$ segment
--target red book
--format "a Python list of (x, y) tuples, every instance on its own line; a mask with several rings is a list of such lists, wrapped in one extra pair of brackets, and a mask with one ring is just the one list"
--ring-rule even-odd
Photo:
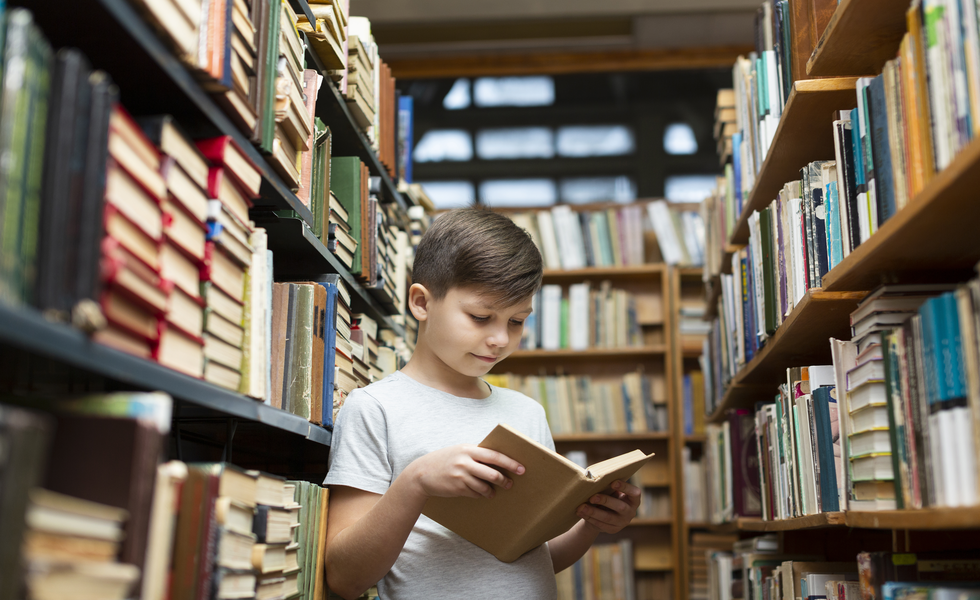
[(237, 184), (248, 197), (253, 199), (259, 196), (262, 175), (258, 168), (245, 154), (229, 135), (228, 135), (194, 141), (198, 148), (205, 157), (213, 163), (227, 168)]
[(249, 223), (248, 210), (252, 205), (249, 199), (242, 193), (242, 189), (233, 182), (233, 177), (229, 176), (230, 171), (225, 167), (212, 167), (209, 171), (207, 192), (210, 198), (219, 200), (228, 210), (233, 215), (243, 223)]

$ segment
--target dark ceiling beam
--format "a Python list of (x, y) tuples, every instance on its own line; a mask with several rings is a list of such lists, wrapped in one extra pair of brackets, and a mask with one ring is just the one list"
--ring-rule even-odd
[(624, 50), (613, 50), (594, 52), (564, 52), (486, 53), (467, 55), (423, 55), (385, 58), (397, 79), (422, 79), (464, 77), (586, 73), (716, 68), (721, 67), (730, 68), (738, 56), (755, 50), (749, 45), (672, 49)]
[[(420, 181), (434, 181), (501, 179), (608, 176), (628, 175), (633, 176), (644, 168), (637, 156), (500, 160), (478, 160), (463, 162), (414, 163), (413, 168), (414, 178)], [(693, 174), (714, 173), (718, 171), (717, 155), (704, 153), (699, 155), (667, 156), (663, 160), (671, 173), (682, 174)]]

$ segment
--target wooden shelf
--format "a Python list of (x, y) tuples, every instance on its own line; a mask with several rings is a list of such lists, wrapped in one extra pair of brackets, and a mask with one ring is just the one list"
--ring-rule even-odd
[(684, 436), (684, 441), (686, 444), (705, 443), (707, 440), (707, 434), (693, 434)]
[(702, 279), (704, 274), (704, 267), (680, 267), (677, 269), (680, 276), (684, 278), (695, 278)]
[[(769, 385), (773, 390), (785, 377), (785, 368), (818, 364), (829, 364), (831, 357), (829, 338), (850, 339), (851, 333), (849, 315), (867, 294), (866, 292), (828, 292), (817, 289), (811, 289), (760, 351), (738, 373), (732, 381), (732, 387), (739, 385)], [(724, 417), (724, 411), (730, 408), (748, 408), (758, 399), (733, 393), (730, 398), (727, 390), (722, 403), (710, 418), (710, 422), (720, 422)], [(744, 403), (738, 400), (751, 400)]]
[(639, 278), (662, 273), (666, 270), (666, 265), (659, 263), (634, 266), (622, 267), (590, 267), (572, 270), (545, 270), (542, 277), (547, 280), (560, 279), (611, 278)]
[(758, 401), (771, 401), (778, 388), (780, 380), (776, 380), (765, 384), (747, 384), (731, 383), (725, 391), (720, 402), (712, 413), (707, 416), (706, 421), (710, 423), (718, 423), (724, 420), (726, 410), (733, 408), (745, 408), (753, 406)]
[(744, 244), (726, 244), (723, 249), (721, 265), (721, 274), (732, 274), (732, 256), (744, 247), (746, 245)]
[(666, 345), (611, 348), (592, 348), (585, 350), (562, 349), (558, 350), (519, 350), (510, 355), (504, 362), (513, 360), (556, 359), (624, 358), (666, 354)]
[(901, 40), (907, 29), (906, 12), (909, 6), (908, 0), (842, 0), (835, 11), (806, 65), (808, 75), (815, 76), (876, 75), (881, 72), (885, 63), (896, 56)]
[(972, 507), (944, 508), (930, 508), (914, 510), (905, 510), (866, 512), (846, 511), (846, 523), (849, 527), (860, 528), (886, 529), (925, 530), (969, 529), (980, 529), (980, 506)]
[(741, 531), (752, 531), (767, 532), (811, 529), (841, 526), (845, 525), (845, 512), (829, 512), (788, 519), (767, 521), (759, 519), (745, 518), (738, 519), (738, 526)]
[(883, 224), (875, 233), (823, 277), (824, 289), (837, 291), (861, 289), (870, 290), (882, 283), (936, 280), (945, 281), (968, 277), (980, 257), (980, 238), (977, 234), (977, 225), (980, 221), (980, 202), (976, 202), (976, 190), (980, 188), (980, 139), (975, 139), (955, 157), (948, 167), (936, 175), (916, 197)]
[(721, 295), (722, 287), (720, 275), (714, 275), (705, 287), (706, 297), (706, 305), (703, 320), (710, 322), (714, 320), (718, 315), (717, 310), (717, 304)]
[(590, 433), (558, 434), (553, 437), (556, 444), (565, 443), (581, 443), (585, 442), (594, 443), (619, 442), (647, 441), (652, 440), (669, 440), (671, 436), (669, 432), (643, 432), (639, 433)]
[(628, 525), (631, 527), (641, 527), (664, 526), (672, 526), (674, 522), (673, 518), (650, 518), (646, 519), (636, 518)]
[(748, 217), (754, 212), (766, 206), (776, 198), (779, 191), (788, 182), (799, 178), (799, 170), (810, 162), (823, 159), (833, 159), (835, 150), (832, 124), (834, 111), (854, 108), (856, 104), (855, 77), (803, 80), (795, 82), (781, 117), (771, 145), (761, 168), (756, 176), (754, 187), (743, 203), (742, 212), (728, 242), (732, 245), (749, 243)]

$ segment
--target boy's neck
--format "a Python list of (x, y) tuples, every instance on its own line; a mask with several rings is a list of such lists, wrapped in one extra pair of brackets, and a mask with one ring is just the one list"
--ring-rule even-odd
[(484, 399), (490, 396), (491, 391), (489, 387), (481, 378), (465, 375), (451, 368), (430, 350), (425, 342), (420, 339), (409, 362), (402, 368), (401, 372), (422, 384), (458, 397), (478, 399)]

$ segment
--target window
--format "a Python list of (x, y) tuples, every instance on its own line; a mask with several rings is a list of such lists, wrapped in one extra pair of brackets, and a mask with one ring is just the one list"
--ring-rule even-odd
[(698, 149), (698, 145), (692, 128), (687, 123), (674, 123), (667, 126), (664, 133), (663, 146), (666, 153), (673, 155), (688, 155), (697, 153)]
[(492, 129), (478, 131), (476, 138), (476, 146), (477, 156), (482, 159), (511, 159), (534, 158), (550, 158), (554, 156), (554, 137), (551, 129), (544, 127), (526, 127), (522, 128)]
[(561, 180), (560, 187), (561, 198), (562, 202), (570, 204), (582, 204), (613, 201), (623, 203), (630, 202), (636, 199), (636, 189), (630, 178), (626, 176), (613, 177), (569, 178)]
[(432, 181), (428, 182), (420, 182), (423, 188), (437, 209), (444, 209), (468, 207), (475, 203), (475, 192), (473, 184), (467, 181)]
[(484, 77), (476, 79), (474, 86), (474, 102), (477, 107), (522, 106), (549, 106), (555, 103), (555, 91), (553, 78), (546, 76), (531, 76), (529, 77)]
[(467, 108), (471, 105), (470, 84), (469, 78), (461, 78), (456, 80), (454, 84), (443, 100), (443, 107), (448, 110), (458, 110)]
[(591, 126), (566, 126), (558, 128), (557, 141), (557, 151), (560, 156), (571, 157), (612, 156), (631, 154), (636, 149), (632, 130), (624, 125), (593, 125)]
[(547, 179), (521, 179), (517, 180), (489, 180), (480, 184), (480, 199), (483, 204), (493, 207), (525, 207), (548, 206), (556, 203), (558, 195), (554, 181)]
[(418, 162), (467, 161), (471, 160), (473, 156), (473, 145), (470, 133), (464, 130), (446, 129), (444, 130), (431, 130), (425, 133), (419, 141), (414, 151), (413, 159)]
[(668, 176), (665, 181), (665, 195), (668, 200), (675, 202), (700, 202), (712, 194), (717, 184), (717, 175), (684, 175), (682, 176)]

